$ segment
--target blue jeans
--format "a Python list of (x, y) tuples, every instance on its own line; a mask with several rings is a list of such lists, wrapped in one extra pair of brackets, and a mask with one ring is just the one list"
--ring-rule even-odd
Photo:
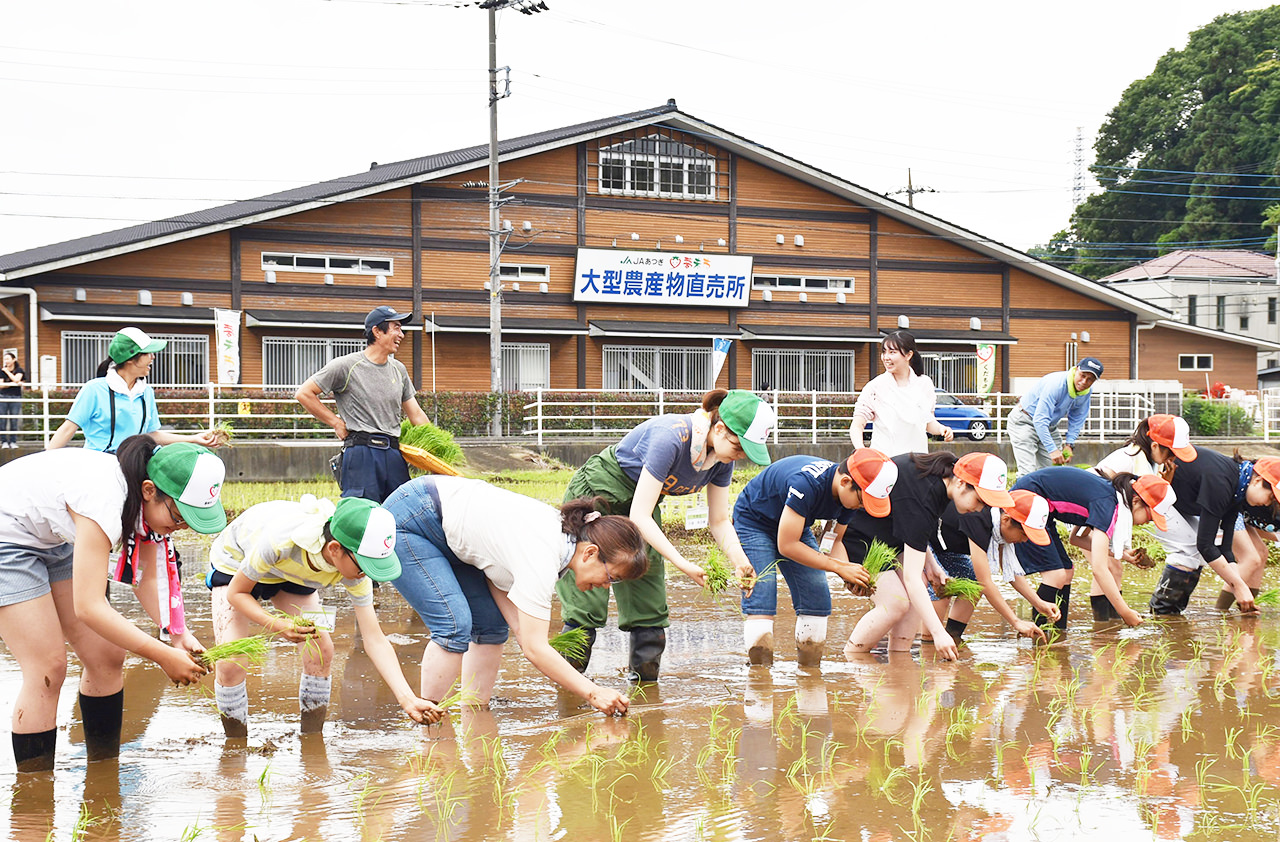
[(451, 653), (465, 653), (471, 642), (482, 644), (504, 644), (509, 636), (509, 628), (489, 590), (487, 579), (482, 571), (459, 560), (448, 547), (438, 510), (428, 485), (435, 478), (427, 476), (406, 483), (393, 492), (383, 505), (394, 515), (397, 525), (396, 551), (403, 571), (392, 583), (430, 629), (432, 641)]
[[(750, 596), (742, 599), (743, 614), (771, 616), (776, 615), (777, 599), (777, 572), (781, 572), (788, 585), (795, 614), (801, 616), (829, 616), (832, 611), (832, 600), (826, 572), (783, 558), (777, 546), (776, 530), (769, 532), (761, 530), (741, 518), (735, 517), (735, 530), (743, 550), (758, 575), (777, 562), (777, 566), (759, 579)], [(817, 551), (819, 547), (810, 529), (804, 529), (800, 540), (807, 546)]]
[(6, 398), (0, 398), (0, 437), (4, 444), (16, 444), (16, 437), (12, 434), (20, 429), (21, 421), (21, 404), (18, 399)]

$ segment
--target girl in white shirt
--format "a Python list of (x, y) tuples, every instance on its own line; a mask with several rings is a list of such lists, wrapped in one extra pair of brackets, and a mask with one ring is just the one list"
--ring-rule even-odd
[(932, 380), (923, 373), (923, 363), (917, 350), (914, 337), (906, 331), (896, 331), (887, 335), (883, 341), (881, 357), (885, 371), (866, 384), (858, 395), (850, 428), (850, 435), (855, 449), (865, 447), (864, 433), (867, 423), (874, 422), (870, 446), (891, 457), (905, 453), (928, 453), (927, 434), (939, 435), (946, 441), (952, 441), (953, 431), (935, 419), (936, 393)]

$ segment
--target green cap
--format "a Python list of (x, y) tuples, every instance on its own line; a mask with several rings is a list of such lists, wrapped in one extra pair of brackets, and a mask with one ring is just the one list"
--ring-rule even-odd
[(155, 353), (166, 347), (167, 340), (153, 339), (141, 330), (133, 327), (129, 327), (117, 332), (109, 344), (108, 355), (117, 365), (121, 365), (136, 356), (143, 353)]
[(195, 531), (204, 534), (214, 534), (225, 528), (227, 521), (220, 495), (225, 476), (225, 467), (221, 460), (208, 449), (194, 443), (180, 442), (159, 447), (153, 454), (147, 464), (147, 474), (161, 492), (174, 499), (184, 521)]
[(340, 544), (354, 555), (360, 567), (371, 580), (382, 582), (397, 579), (401, 573), (400, 561), (394, 550), (396, 538), (396, 522), (391, 512), (372, 501), (360, 498), (343, 498), (337, 505), (334, 514), (329, 523), (331, 533)]
[(738, 436), (744, 452), (751, 461), (760, 465), (769, 465), (771, 460), (767, 448), (767, 442), (776, 423), (776, 414), (772, 408), (752, 392), (744, 390), (730, 390), (718, 408), (720, 418), (732, 432)]

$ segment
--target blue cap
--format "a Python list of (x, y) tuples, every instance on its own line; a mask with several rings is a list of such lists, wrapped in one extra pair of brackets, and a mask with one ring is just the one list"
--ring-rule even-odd
[(379, 326), (388, 321), (395, 321), (404, 324), (410, 323), (412, 316), (407, 313), (398, 313), (393, 307), (384, 305), (374, 309), (367, 315), (364, 323), (366, 331)]
[(1104, 370), (1103, 364), (1096, 358), (1092, 357), (1086, 357), (1078, 362), (1077, 367), (1079, 371), (1091, 374), (1100, 379)]

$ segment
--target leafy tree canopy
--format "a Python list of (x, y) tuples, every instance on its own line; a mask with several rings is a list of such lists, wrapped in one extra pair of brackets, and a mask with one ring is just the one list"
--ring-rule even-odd
[(1073, 212), (1069, 230), (1057, 233), (1049, 245), (1032, 253), (1094, 279), (1179, 248), (1264, 248), (1261, 226), (1270, 219), (1270, 248), (1274, 248), (1274, 222), (1280, 219), (1280, 209), (1269, 210), (1280, 198), (1280, 5), (1262, 10), (1225, 15), (1191, 34), (1185, 49), (1166, 52), (1150, 75), (1131, 84), (1108, 116), (1095, 143), (1096, 161), (1090, 169), (1106, 191), (1089, 197)]

